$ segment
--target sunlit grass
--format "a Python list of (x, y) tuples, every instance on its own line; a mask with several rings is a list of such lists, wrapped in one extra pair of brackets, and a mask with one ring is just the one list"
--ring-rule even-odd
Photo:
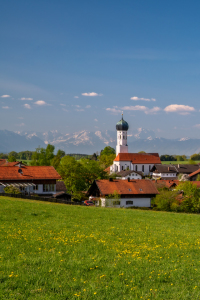
[(193, 299), (200, 299), (200, 215), (179, 214), (161, 212), (117, 209), (107, 209), (92, 207), (77, 207), (58, 204), (18, 200), (0, 197), (0, 258), (0, 299), (71, 299)]
[[(189, 159), (188, 161), (161, 161), (162, 164), (188, 164), (189, 163)], [(196, 164), (200, 163), (200, 161), (195, 161)]]

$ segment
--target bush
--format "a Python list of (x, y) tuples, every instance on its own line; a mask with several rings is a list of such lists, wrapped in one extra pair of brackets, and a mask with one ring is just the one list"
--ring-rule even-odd
[(4, 192), (10, 194), (20, 194), (21, 192), (19, 189), (19, 188), (13, 186), (9, 186), (4, 188)]

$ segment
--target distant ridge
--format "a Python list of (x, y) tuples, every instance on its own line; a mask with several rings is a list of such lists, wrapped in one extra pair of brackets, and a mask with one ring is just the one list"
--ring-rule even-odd
[[(85, 130), (68, 134), (62, 134), (57, 131), (39, 132), (30, 131), (18, 132), (18, 133), (6, 130), (0, 130), (0, 152), (7, 153), (11, 151), (15, 151), (17, 152), (27, 150), (34, 151), (38, 146), (45, 147), (49, 143), (55, 146), (55, 150), (61, 149), (70, 154), (73, 153), (79, 153), (92, 154), (101, 151), (106, 146), (116, 147), (116, 131), (100, 131), (92, 132)], [(189, 155), (200, 152), (200, 139), (191, 139), (187, 137), (183, 137), (178, 139), (174, 139), (156, 138), (154, 132), (139, 127), (136, 133), (129, 133), (128, 140), (129, 152), (135, 152), (144, 151), (150, 153), (168, 154), (173, 155), (173, 154), (180, 155), (182, 154)]]

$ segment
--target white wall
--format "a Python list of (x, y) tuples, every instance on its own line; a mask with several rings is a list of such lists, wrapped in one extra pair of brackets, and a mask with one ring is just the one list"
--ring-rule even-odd
[[(109, 199), (101, 198), (101, 205), (102, 207), (129, 207), (133, 206), (140, 207), (151, 207), (151, 198), (123, 198), (119, 199), (120, 203), (120, 205), (115, 205), (113, 206), (112, 203), (114, 201), (119, 201), (115, 199)], [(133, 204), (126, 204), (126, 201), (133, 201)]]
[(178, 175), (175, 173), (153, 173), (152, 176), (157, 177), (175, 177)]

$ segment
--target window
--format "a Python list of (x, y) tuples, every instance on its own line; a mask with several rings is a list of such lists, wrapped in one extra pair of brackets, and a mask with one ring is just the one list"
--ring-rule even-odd
[(118, 166), (116, 166), (116, 170), (118, 171)]
[(126, 200), (126, 205), (133, 205), (133, 201), (128, 200), (127, 202)]
[(43, 187), (43, 192), (52, 192), (56, 189), (55, 188), (54, 184), (44, 184)]
[(151, 165), (149, 165), (149, 172), (151, 169)]
[(121, 136), (120, 134), (120, 138), (121, 140)]
[(123, 167), (122, 165), (122, 169), (123, 171)]
[(38, 190), (38, 185), (34, 185), (36, 186), (33, 186), (33, 190)]
[(142, 172), (144, 172), (144, 165), (142, 165)]
[(137, 171), (138, 167), (137, 169), (137, 164), (135, 167), (135, 171)]

